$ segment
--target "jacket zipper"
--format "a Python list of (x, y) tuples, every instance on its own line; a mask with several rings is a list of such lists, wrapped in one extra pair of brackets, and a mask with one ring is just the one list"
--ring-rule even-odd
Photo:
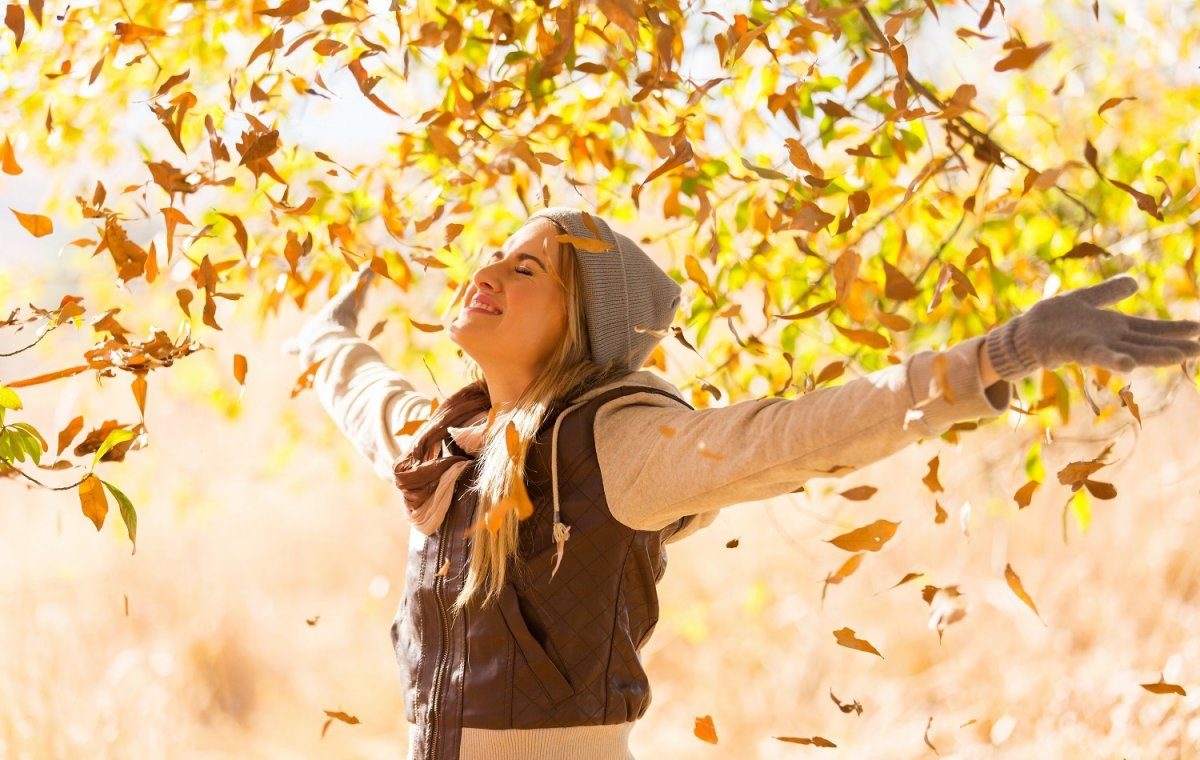
[[(439, 734), (440, 713), (439, 709), (442, 682), (449, 652), (449, 623), (446, 617), (446, 612), (441, 593), (446, 575), (434, 577), (434, 594), (441, 624), (440, 635), (441, 646), (435, 673), (429, 718), (432, 724), (430, 747), (432, 752), (431, 760), (435, 760), (440, 755), (437, 751)], [(443, 526), (445, 531), (439, 542), (437, 566), (440, 570), (444, 563), (444, 551), (450, 536), (449, 526)]]

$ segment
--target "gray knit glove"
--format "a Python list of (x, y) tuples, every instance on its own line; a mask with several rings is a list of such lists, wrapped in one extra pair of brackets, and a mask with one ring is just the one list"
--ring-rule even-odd
[(323, 326), (332, 323), (354, 330), (357, 326), (358, 314), (365, 301), (366, 290), (375, 275), (375, 271), (365, 264), (357, 271), (351, 277), (305, 325), (297, 337), (289, 338), (283, 342), (282, 349), (285, 354), (295, 354), (300, 352), (300, 344), (311, 340), (310, 333), (321, 330)]
[(1200, 334), (1200, 322), (1189, 320), (1159, 320), (1137, 317), (1099, 308), (1124, 299), (1139, 290), (1134, 277), (1123, 275), (1111, 278), (1093, 286), (1063, 293), (1036, 303), (1025, 313), (1015, 316), (986, 335), (986, 348), (990, 362), (1002, 379), (1011, 381), (1031, 373), (1039, 368), (1054, 369), (1066, 363), (1105, 367), (1111, 370), (1128, 371), (1137, 366), (1167, 366), (1200, 355), (1200, 343), (1191, 338)]

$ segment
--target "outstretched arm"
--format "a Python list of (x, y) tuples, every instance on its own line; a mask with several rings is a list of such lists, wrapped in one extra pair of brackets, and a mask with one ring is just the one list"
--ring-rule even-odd
[(393, 482), (392, 464), (412, 443), (414, 436), (396, 434), (411, 421), (430, 417), (431, 398), (419, 392), (399, 373), (385, 362), (377, 350), (355, 332), (360, 296), (372, 276), (366, 268), (349, 281), (301, 330), (289, 343), (298, 356), (301, 368), (306, 369), (314, 362), (323, 359), (313, 376), (312, 386), (319, 401), (341, 431), (382, 479)]
[(1009, 407), (1013, 384), (1003, 381), (984, 386), (980, 352), (986, 336), (975, 336), (940, 353), (946, 357), (949, 393), (931, 399), (929, 391), (936, 351), (924, 350), (901, 362), (838, 386), (822, 388), (792, 399), (768, 398), (743, 401), (726, 407), (691, 410), (656, 394), (639, 394), (619, 398), (601, 408), (596, 417), (597, 453), (610, 510), (620, 522), (636, 529), (657, 530), (686, 515), (713, 512), (699, 521), (701, 527), (711, 522), (719, 508), (794, 492), (811, 477), (838, 477), (886, 457), (922, 438), (939, 435), (957, 421), (997, 417)]

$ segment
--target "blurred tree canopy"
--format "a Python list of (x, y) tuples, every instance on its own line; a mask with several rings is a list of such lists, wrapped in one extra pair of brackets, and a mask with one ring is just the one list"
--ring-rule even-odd
[[(106, 273), (109, 285), (0, 316), (14, 353), (62, 325), (91, 331), (97, 343), (74, 365), (19, 379), (0, 372), (1, 475), (34, 479), (28, 470), (83, 469), (61, 456), (86, 427), (81, 417), (57, 435), (56, 452), (32, 423), (11, 422), (21, 388), (84, 372), (127, 379), (144, 410), (148, 376), (202, 348), (193, 332), (219, 348), (224, 310), (264, 324), (289, 302), (330, 295), (354, 269), (368, 265), (395, 284), (389, 324), (404, 348), (395, 365), (413, 372), (454, 357), (441, 325), (485, 247), (498, 245), (533, 209), (573, 204), (624, 225), (655, 230), (641, 240), (686, 288), (682, 322), (671, 330), (688, 360), (670, 361), (660, 346), (649, 361), (687, 391), (696, 407), (764, 395), (796, 396), (826, 385), (854, 366), (871, 372), (922, 346), (942, 346), (985, 331), (1044, 296), (1133, 269), (1155, 285), (1124, 306), (1166, 317), (1168, 303), (1196, 300), (1200, 154), (1197, 2), (1123, 9), (1110, 2), (1029, 3), (949, 0), (740, 4), (631, 0), (494, 3), (488, 0), (330, 3), (288, 0), (273, 6), (221, 1), (162, 3), (105, 0), (49, 7), (37, 0), (7, 4), (0, 67), (0, 167), (15, 184), (27, 162), (62, 168), (86, 157), (106, 167), (83, 188), (62, 189), (43, 207), (10, 208), (33, 243), (59, 226), (87, 230), (69, 249)], [(1025, 503), (1041, 477), (1037, 444), (1053, 417), (1067, 420), (1072, 392), (1084, 394), (1097, 417), (1138, 412), (1128, 387), (1098, 367), (1092, 380), (1074, 365), (1020, 382), (1032, 395)], [(318, 101), (345, 110), (352, 99), (373, 109), (389, 128), (377, 161), (357, 166), (296, 136), (295, 120)], [(127, 329), (112, 306), (119, 284), (166, 296), (158, 321), (184, 320), (178, 336)], [(146, 434), (140, 423), (95, 426), (69, 453), (117, 462)], [(85, 514), (100, 528), (107, 508), (101, 483), (88, 467), (78, 485)], [(1072, 500), (1086, 530), (1086, 496), (1112, 497), (1089, 485)], [(240, 383), (249, 369), (243, 355), (220, 358)], [(134, 507), (108, 483), (134, 538)], [(959, 424), (944, 435), (950, 442), (974, 424)], [(348, 71), (351, 90), (331, 89)]]

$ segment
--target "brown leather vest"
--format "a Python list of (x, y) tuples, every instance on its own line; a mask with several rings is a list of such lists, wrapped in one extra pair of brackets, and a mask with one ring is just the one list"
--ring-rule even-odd
[[(651, 690), (638, 655), (658, 621), (657, 582), (664, 576), (667, 558), (662, 542), (684, 525), (685, 517), (655, 532), (626, 528), (611, 515), (606, 502), (593, 437), (594, 416), (601, 405), (623, 395), (650, 390), (691, 406), (659, 388), (625, 385), (605, 391), (569, 411), (558, 426), (557, 459), (560, 519), (571, 528), (560, 567), (550, 581), (555, 554), (551, 468), (552, 429), (568, 404), (561, 402), (551, 409), (531, 445), (524, 478), (535, 512), (519, 524), (519, 549), (528, 569), (520, 578), (510, 569), (500, 600), (483, 608), (475, 601), (453, 620), (448, 609), (464, 582), (471, 538), (463, 535), (474, 520), (477, 498), (466, 490), (477, 474), (474, 463), (462, 472), (444, 522), (431, 537), (413, 530), (408, 554), (405, 593), (390, 630), (402, 678), (407, 719), (418, 727), (418, 735), (410, 738), (412, 756), (421, 760), (458, 760), (461, 728), (518, 729), (623, 723), (642, 717), (651, 702)], [(447, 435), (447, 446), (456, 454), (467, 454)], [(448, 559), (448, 573), (436, 575)]]

